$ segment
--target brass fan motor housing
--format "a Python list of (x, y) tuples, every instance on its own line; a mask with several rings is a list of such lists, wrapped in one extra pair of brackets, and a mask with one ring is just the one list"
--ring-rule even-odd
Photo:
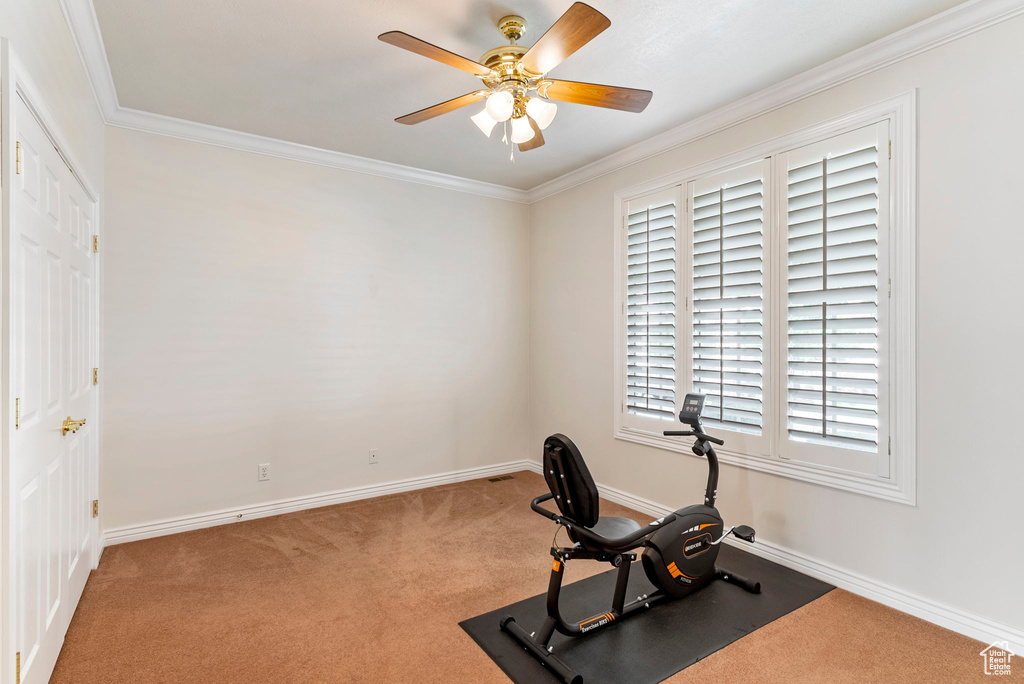
[(530, 46), (522, 46), (513, 44), (509, 44), (491, 49), (484, 53), (479, 62), (485, 66), (496, 71), (501, 71), (502, 65), (514, 66), (518, 61), (528, 50)]
[(521, 68), (517, 68), (519, 61), (529, 51), (529, 46), (521, 46), (514, 43), (525, 35), (526, 21), (521, 16), (509, 15), (499, 20), (497, 24), (499, 30), (509, 41), (508, 45), (499, 46), (484, 53), (478, 62), (493, 71), (497, 78), (481, 77), (489, 88), (517, 89), (523, 91), (531, 87), (534, 75), (525, 73)]
[(484, 84), (489, 90), (507, 90), (515, 95), (518, 99), (525, 95), (527, 91), (536, 90), (541, 83), (541, 77), (524, 71), (520, 65), (519, 60), (528, 50), (529, 46), (508, 45), (497, 47), (485, 53), (480, 59), (480, 63), (491, 69), (493, 75), (480, 77)]

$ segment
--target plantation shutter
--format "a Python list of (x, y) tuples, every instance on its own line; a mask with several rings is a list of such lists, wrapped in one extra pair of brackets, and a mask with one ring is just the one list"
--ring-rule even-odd
[[(888, 459), (854, 457), (849, 452), (878, 453), (882, 447), (883, 407), (880, 402), (885, 349), (884, 328), (883, 248), (887, 231), (887, 125), (881, 124), (845, 134), (788, 154), (786, 264), (787, 319), (786, 404), (786, 431), (789, 442), (811, 447), (790, 452), (798, 457), (851, 469), (887, 471)], [(844, 450), (847, 455), (828, 454), (815, 446)]]
[(626, 303), (625, 308), (627, 333), (625, 410), (627, 414), (644, 418), (674, 420), (676, 400), (676, 263), (677, 201), (678, 189), (657, 193), (628, 202), (625, 222), (627, 263)]
[(765, 336), (764, 331), (764, 172), (767, 162), (759, 162), (699, 180), (692, 185), (692, 389), (707, 396), (702, 419), (707, 426), (760, 436), (763, 429), (763, 407)]

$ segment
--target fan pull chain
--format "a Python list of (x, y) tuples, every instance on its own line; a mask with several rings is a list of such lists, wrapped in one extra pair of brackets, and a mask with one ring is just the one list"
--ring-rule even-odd
[(508, 136), (508, 119), (503, 124), (503, 131), (504, 131), (502, 140), (503, 144), (510, 145), (510, 160), (513, 164), (515, 162), (514, 153), (515, 149), (515, 145), (510, 144)]

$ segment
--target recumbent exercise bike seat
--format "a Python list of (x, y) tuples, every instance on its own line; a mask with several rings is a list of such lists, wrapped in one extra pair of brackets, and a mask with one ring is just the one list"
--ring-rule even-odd
[[(623, 538), (641, 529), (641, 525), (632, 519), (599, 515), (599, 492), (579, 449), (566, 435), (554, 434), (545, 440), (543, 461), (544, 477), (563, 517), (599, 536), (612, 540)], [(574, 533), (570, 525), (567, 532), (572, 540), (591, 550), (601, 550), (592, 542)]]

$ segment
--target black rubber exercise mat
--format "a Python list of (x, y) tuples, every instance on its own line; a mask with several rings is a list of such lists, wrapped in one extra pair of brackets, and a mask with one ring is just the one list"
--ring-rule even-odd
[[(717, 565), (762, 583), (762, 592), (756, 595), (720, 580), (688, 597), (660, 605), (579, 639), (555, 634), (551, 642), (555, 654), (584, 677), (585, 684), (651, 684), (659, 682), (763, 626), (829, 592), (833, 586), (735, 548), (723, 545)], [(541, 626), (546, 614), (544, 593), (459, 623), (463, 628), (516, 684), (536, 684), (559, 681), (498, 626), (503, 615), (512, 615), (529, 634)], [(610, 609), (616, 571), (610, 571), (562, 587), (560, 608), (566, 620), (579, 620)], [(653, 590), (638, 560), (632, 568), (626, 602)], [(570, 560), (570, 571), (574, 564), (594, 561)]]

